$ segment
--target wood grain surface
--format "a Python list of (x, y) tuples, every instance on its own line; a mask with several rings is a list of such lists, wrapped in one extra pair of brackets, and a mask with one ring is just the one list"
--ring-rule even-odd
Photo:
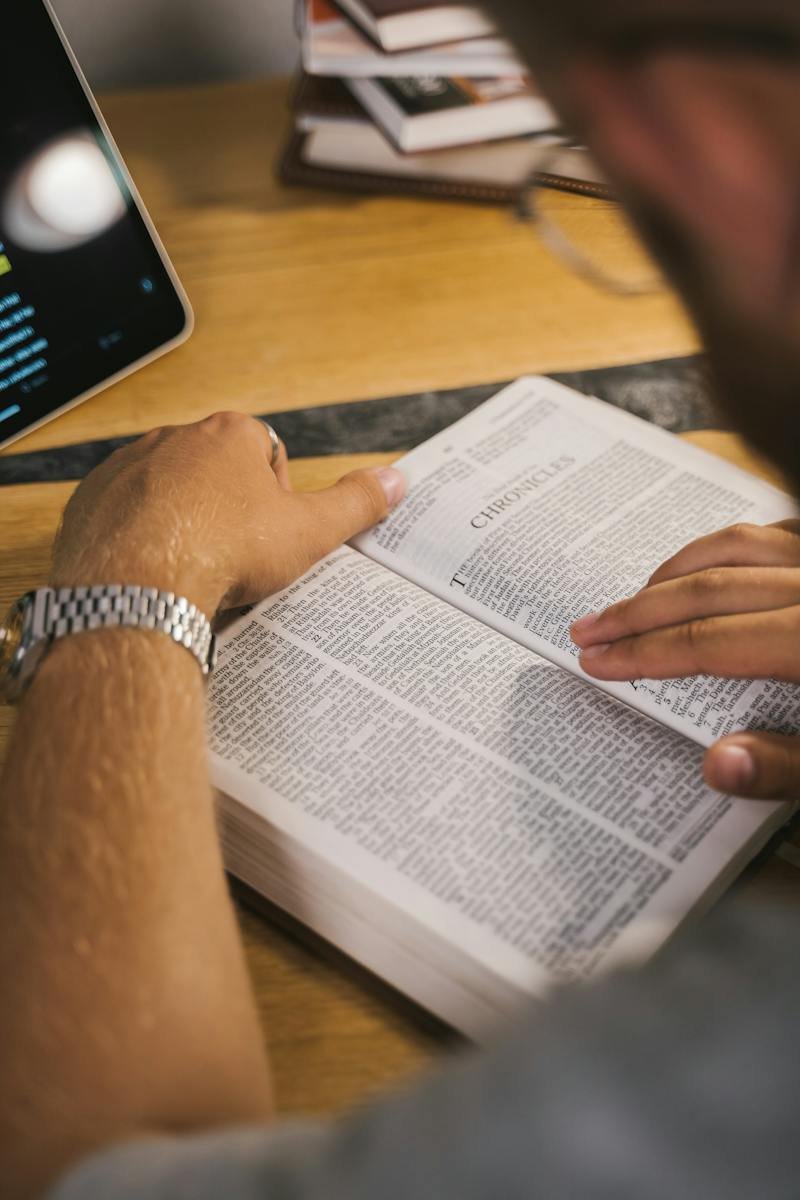
[[(366, 198), (284, 189), (273, 181), (272, 164), (286, 124), (284, 83), (271, 83), (116, 95), (104, 105), (111, 125), (193, 301), (197, 330), (186, 347), (16, 444), (15, 450), (37, 449), (191, 420), (223, 407), (259, 412), (485, 382), (527, 372), (575, 369), (692, 353), (697, 341), (678, 304), (667, 294), (634, 300), (610, 299), (569, 275), (507, 210), (388, 198)], [(240, 908), (242, 932), (274, 1067), (279, 1108), (284, 1113), (340, 1111), (423, 1067), (452, 1040), (336, 955), (321, 952), (276, 921)], [(0, 606), (46, 579), (50, 544), (72, 483), (6, 487), (0, 490)], [(608, 248), (615, 221), (603, 202), (565, 195), (555, 201), (565, 222)], [(387, 454), (302, 460), (292, 465), (293, 480), (299, 488), (322, 487), (353, 466), (386, 463)], [(798, 903), (800, 872), (774, 858), (745, 885), (756, 898)], [(731, 434), (693, 435), (707, 448), (761, 471)], [(12, 713), (0, 707), (0, 762), (6, 753)]]
[[(530, 372), (613, 364), (693, 352), (697, 340), (676, 303), (666, 294), (635, 300), (608, 298), (577, 279), (541, 248), (532, 232), (507, 209), (408, 199), (372, 198), (281, 187), (273, 178), (273, 163), (288, 126), (285, 83), (268, 83), (115, 95), (103, 105), (109, 122), (194, 305), (198, 325), (191, 342), (154, 366), (72, 411), (19, 444), (25, 450), (146, 429), (158, 423), (185, 421), (223, 406), (257, 412), (485, 382)], [(559, 193), (554, 202), (562, 218), (582, 239), (614, 243), (619, 225), (607, 203)]]

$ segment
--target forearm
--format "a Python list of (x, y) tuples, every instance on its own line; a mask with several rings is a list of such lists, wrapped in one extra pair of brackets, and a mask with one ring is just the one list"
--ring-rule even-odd
[(0, 793), (0, 904), (6, 928), (1, 945), (0, 1050), (4, 1078), (0, 1099), (0, 1139), (5, 1195), (31, 1195), (68, 1161), (93, 1146), (146, 1131), (184, 1129), (264, 1117), (269, 1103), (265, 1056), (220, 861), (205, 754), (204, 686), (196, 663), (184, 649), (155, 634), (110, 629), (64, 640), (45, 660), (23, 704)]
[[(0, 1157), (3, 1198), (34, 1196), (60, 1169), (89, 1149), (147, 1132), (189, 1130), (263, 1118), (270, 1105), (265, 1054), (220, 862), (206, 762), (204, 688), (198, 666), (185, 649), (160, 635), (133, 629), (107, 629), (66, 638), (47, 656), (23, 704), (0, 799), (0, 903), (2, 911), (0, 1025)], [(382, 519), (403, 494), (404, 479), (390, 470), (353, 472), (325, 492), (296, 496), (291, 492), (286, 455), (257, 420), (221, 412), (191, 426), (159, 429), (111, 455), (82, 482), (67, 506), (54, 548), (52, 584), (61, 587), (132, 582), (185, 596), (207, 614), (276, 593), (329, 551)]]

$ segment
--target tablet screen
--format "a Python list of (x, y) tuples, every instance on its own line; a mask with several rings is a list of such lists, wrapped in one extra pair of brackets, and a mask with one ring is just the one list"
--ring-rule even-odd
[(162, 257), (47, 10), (40, 0), (4, 0), (0, 22), (4, 52), (0, 83), (0, 445), (180, 337), (189, 320), (171, 270)]

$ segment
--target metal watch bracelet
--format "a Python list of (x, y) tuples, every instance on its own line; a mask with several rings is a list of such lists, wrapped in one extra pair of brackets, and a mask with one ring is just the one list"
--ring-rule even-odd
[(110, 627), (131, 627), (160, 632), (186, 648), (198, 661), (204, 676), (210, 675), (216, 660), (216, 641), (208, 618), (191, 602), (170, 592), (133, 585), (103, 585), (87, 587), (48, 589), (50, 595), (45, 621), (52, 641), (70, 634)]

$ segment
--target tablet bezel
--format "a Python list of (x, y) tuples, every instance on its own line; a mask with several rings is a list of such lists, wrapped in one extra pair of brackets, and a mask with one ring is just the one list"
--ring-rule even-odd
[(185, 342), (190, 337), (194, 327), (194, 315), (187, 295), (126, 164), (50, 1), (38, 0), (55, 30), (70, 64), (129, 191), (133, 202), (168, 277), (184, 315), (183, 328), (175, 335), (83, 392), (43, 416), (38, 416), (27, 425), (5, 438), (0, 431), (0, 450), (27, 436), (47, 423), (153, 362)]

